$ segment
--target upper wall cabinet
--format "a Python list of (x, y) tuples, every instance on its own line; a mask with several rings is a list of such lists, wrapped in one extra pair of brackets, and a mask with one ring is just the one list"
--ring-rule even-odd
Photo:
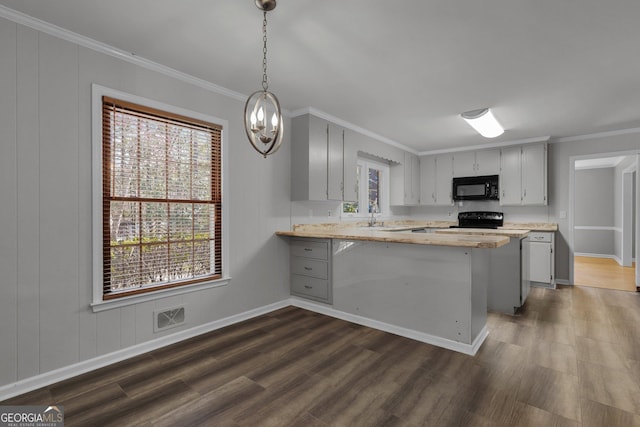
[(391, 168), (391, 192), (390, 205), (418, 205), (420, 202), (420, 161), (418, 156), (405, 151), (404, 156), (404, 162)]
[(496, 149), (485, 150), (462, 152), (457, 152), (453, 154), (453, 176), (457, 177), (495, 175), (499, 174), (500, 170), (500, 150)]
[(358, 182), (357, 159), (357, 151), (358, 141), (364, 137), (360, 134), (348, 129), (344, 129), (343, 154), (343, 160), (342, 164), (343, 168), (343, 201), (354, 202), (358, 202)]
[(479, 176), (492, 175), (498, 175), (500, 172), (500, 149), (489, 149), (487, 150), (481, 150), (475, 152), (476, 161), (475, 166), (475, 175)]
[[(344, 200), (351, 201), (358, 200), (355, 189), (356, 163), (356, 153), (345, 140), (352, 133), (328, 121), (309, 114), (292, 118), (292, 148), (291, 163), (292, 179), (291, 194), (292, 200), (311, 200), (316, 201), (331, 200), (340, 201)], [(345, 183), (348, 187), (345, 193)]]
[(344, 153), (344, 129), (328, 121), (327, 126), (327, 151), (328, 155), (327, 178), (327, 199), (337, 201), (343, 200), (344, 179), (344, 167), (343, 163)]
[(421, 160), (420, 170), (421, 178), (420, 182), (421, 188), (420, 204), (424, 205), (433, 205), (448, 206), (453, 205), (452, 192), (453, 164), (453, 155), (449, 154), (425, 156)]
[(501, 150), (501, 160), (500, 183), (501, 190), (500, 204), (507, 206), (536, 205), (547, 205), (547, 143), (535, 143), (521, 146), (506, 147)]
[(524, 145), (522, 155), (522, 172), (523, 202), (524, 205), (547, 205), (547, 143), (534, 144)]

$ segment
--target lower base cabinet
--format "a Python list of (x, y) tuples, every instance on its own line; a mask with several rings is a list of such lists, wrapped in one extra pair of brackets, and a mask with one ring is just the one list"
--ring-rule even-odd
[(551, 288), (555, 288), (554, 259), (554, 232), (531, 232), (529, 236), (529, 260), (530, 264), (529, 273), (529, 278), (532, 286)]
[(323, 303), (332, 304), (333, 298), (332, 285), (331, 246), (331, 239), (296, 238), (291, 240), (290, 245), (290, 293), (296, 296), (309, 299)]

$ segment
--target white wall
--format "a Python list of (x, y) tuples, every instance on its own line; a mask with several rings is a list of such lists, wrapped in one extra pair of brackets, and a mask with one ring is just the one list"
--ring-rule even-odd
[[(288, 243), (273, 234), (278, 229), (288, 229), (290, 221), (290, 143), (286, 138), (279, 152), (265, 160), (252, 149), (242, 130), (243, 102), (202, 88), (0, 18), (0, 362), (0, 387), (163, 336), (153, 332), (152, 315), (154, 309), (186, 303), (187, 329), (288, 298)], [(92, 297), (91, 228), (91, 87), (93, 83), (228, 120), (225, 149), (229, 150), (229, 193), (225, 203), (229, 204), (231, 282), (225, 286), (106, 311), (94, 314), (89, 306)]]

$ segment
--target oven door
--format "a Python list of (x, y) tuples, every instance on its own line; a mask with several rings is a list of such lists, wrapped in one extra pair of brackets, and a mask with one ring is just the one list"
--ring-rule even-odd
[(489, 184), (485, 181), (477, 181), (473, 182), (457, 181), (454, 178), (453, 185), (453, 200), (485, 200), (489, 198)]

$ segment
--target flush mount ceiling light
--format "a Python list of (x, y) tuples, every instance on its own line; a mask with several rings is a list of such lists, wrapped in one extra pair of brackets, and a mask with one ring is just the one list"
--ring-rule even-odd
[(273, 10), (276, 6), (276, 0), (255, 0), (256, 6), (263, 11), (263, 67), (262, 90), (259, 90), (250, 95), (245, 104), (244, 113), (244, 124), (246, 133), (249, 140), (253, 147), (266, 158), (269, 155), (275, 153), (281, 144), (283, 135), (283, 120), (279, 102), (276, 96), (268, 91), (267, 64), (267, 11)]
[(493, 115), (489, 108), (484, 108), (482, 109), (474, 110), (462, 113), (461, 116), (467, 123), (483, 136), (487, 138), (493, 138), (502, 134), (504, 130)]

